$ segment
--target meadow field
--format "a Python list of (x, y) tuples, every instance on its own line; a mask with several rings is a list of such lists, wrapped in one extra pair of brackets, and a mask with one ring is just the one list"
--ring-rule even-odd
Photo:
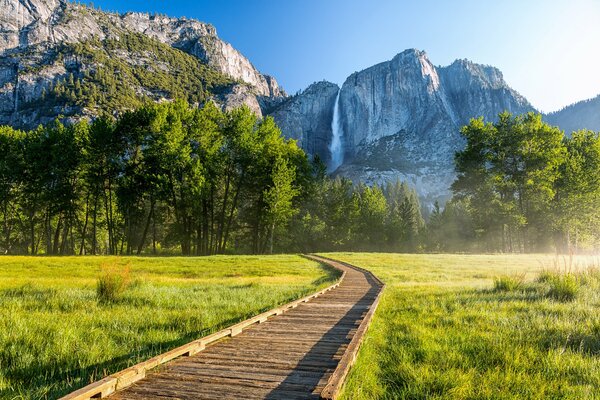
[[(600, 399), (600, 278), (597, 259), (571, 259), (539, 255), (421, 255), (346, 253), (328, 253), (328, 257), (343, 260), (369, 269), (387, 284), (379, 306), (342, 394), (343, 399)], [(597, 269), (585, 270), (584, 265), (594, 265)]]
[(338, 277), (337, 272), (323, 268), (317, 263), (298, 256), (217, 256), (197, 258), (89, 257), (0, 257), (0, 399), (35, 399), (56, 398), (108, 374), (249, 317), (327, 286)]

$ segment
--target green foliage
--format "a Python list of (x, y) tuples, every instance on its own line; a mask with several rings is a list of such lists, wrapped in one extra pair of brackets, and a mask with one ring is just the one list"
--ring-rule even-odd
[(139, 107), (149, 100), (173, 99), (180, 98), (194, 104), (203, 103), (212, 96), (220, 93), (234, 82), (228, 78), (201, 62), (198, 58), (141, 34), (129, 33), (116, 38), (109, 38), (101, 41), (93, 39), (81, 43), (65, 44), (58, 48), (49, 62), (65, 62), (70, 72), (63, 78), (56, 81), (39, 100), (20, 104), (22, 110), (35, 110), (42, 115), (53, 116), (59, 110), (63, 116), (77, 115), (85, 108), (97, 115), (107, 112), (112, 114)]
[(561, 301), (573, 301), (576, 297), (579, 291), (580, 287), (577, 277), (573, 274), (558, 274), (547, 281), (550, 287), (547, 294), (548, 297)]
[(296, 200), (311, 179), (306, 156), (294, 141), (285, 139), (271, 118), (260, 120), (246, 107), (222, 113), (211, 101), (198, 109), (181, 100), (160, 104), (150, 103), (124, 113), (115, 120), (105, 117), (66, 126), (56, 122), (25, 133), (6, 128), (0, 129), (0, 145), (4, 151), (0, 156), (0, 188), (1, 224), (0, 245), (7, 253), (54, 254), (143, 254), (151, 244), (152, 252), (180, 250), (183, 255), (203, 255), (233, 251), (262, 253), (271, 251), (299, 206)]
[[(571, 138), (565, 138), (561, 131), (542, 122), (541, 116), (531, 113), (516, 117), (506, 112), (500, 114), (496, 123), (485, 123), (482, 118), (473, 120), (460, 131), (467, 141), (466, 148), (456, 154), (456, 171), (458, 176), (452, 187), (454, 194), (454, 202), (461, 201), (465, 206), (479, 250), (496, 251), (541, 251), (550, 249), (552, 245), (558, 250), (566, 250), (573, 245), (577, 247), (584, 243), (592, 248), (600, 243), (598, 232), (600, 209), (600, 140), (598, 134), (591, 132), (575, 132)], [(440, 230), (440, 222), (434, 229)]]
[(102, 266), (102, 274), (98, 279), (96, 285), (96, 295), (100, 304), (107, 304), (114, 303), (125, 291), (130, 284), (129, 271), (129, 266), (121, 267), (122, 266), (111, 265), (111, 266)]
[[(550, 266), (554, 257), (541, 255), (482, 255), (347, 253), (336, 253), (329, 256), (369, 269), (387, 284), (374, 317), (339, 399), (596, 399), (600, 380), (600, 338), (598, 334), (600, 325), (598, 281), (581, 286), (577, 297), (571, 302), (556, 301), (546, 297), (547, 286), (534, 282), (540, 267)], [(490, 290), (493, 277), (500, 275), (526, 274), (523, 289), (506, 292)]]
[(424, 228), (424, 222), (420, 212), (421, 208), (416, 192), (405, 183), (391, 182), (381, 186), (353, 185), (351, 181), (342, 178), (328, 179), (319, 174), (320, 167), (315, 165), (315, 179), (301, 203), (300, 211), (291, 222), (293, 242), (289, 244), (289, 248), (295, 251), (310, 252), (317, 250), (339, 250), (343, 249), (413, 251), (418, 250)]
[(560, 168), (560, 176), (556, 184), (557, 192), (554, 207), (556, 217), (554, 228), (565, 247), (577, 248), (582, 245), (593, 248), (600, 245), (600, 238), (598, 234), (600, 230), (600, 134), (589, 131), (573, 132), (572, 137), (564, 139), (564, 144), (567, 150), (567, 156)]
[[(474, 119), (461, 131), (468, 141), (464, 150), (456, 154), (457, 181), (453, 184), (454, 196), (443, 208), (436, 204), (426, 225), (416, 191), (400, 181), (371, 186), (326, 177), (324, 167), (317, 158), (311, 164), (294, 140), (285, 140), (272, 118), (259, 119), (246, 107), (223, 112), (210, 101), (200, 108), (181, 101), (148, 103), (125, 112), (117, 118), (103, 117), (67, 126), (57, 122), (26, 132), (2, 126), (0, 135), (0, 249), (7, 253), (53, 254), (135, 254), (179, 251), (186, 256), (234, 252), (254, 253), (357, 249), (413, 252), (418, 251), (495, 251), (518, 252), (586, 247), (591, 250), (600, 244), (600, 136), (585, 130), (565, 139), (561, 132), (544, 124), (536, 114), (515, 117), (503, 112), (495, 125)], [(123, 42), (117, 46), (138, 46), (137, 42)]]

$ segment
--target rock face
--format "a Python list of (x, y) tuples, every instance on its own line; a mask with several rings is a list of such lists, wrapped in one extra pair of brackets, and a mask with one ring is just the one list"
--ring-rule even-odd
[(460, 124), (464, 124), (474, 117), (483, 116), (485, 120), (495, 120), (499, 112), (506, 110), (513, 113), (531, 112), (533, 108), (524, 97), (508, 86), (504, 80), (501, 71), (494, 67), (476, 64), (467, 60), (457, 60), (449, 66), (437, 69), (448, 100)]
[[(74, 71), (71, 64), (77, 64), (76, 72), (93, 71), (94, 65), (85, 66), (81, 58), (65, 59), (62, 54), (57, 54), (63, 46), (90, 43), (102, 43), (107, 40), (122, 40), (126, 35), (137, 34), (182, 51), (198, 59), (213, 70), (237, 82), (225, 92), (214, 97), (227, 108), (244, 103), (261, 116), (263, 111), (262, 107), (276, 104), (286, 96), (273, 77), (261, 74), (246, 58), (229, 44), (221, 40), (212, 25), (190, 19), (156, 16), (140, 13), (115, 14), (107, 13), (63, 0), (0, 0), (0, 124), (15, 124), (24, 126), (46, 121), (35, 116), (21, 114), (19, 105), (43, 99), (41, 94)], [(119, 58), (128, 64), (134, 66), (139, 64), (140, 55), (126, 49), (119, 49)], [(141, 84), (134, 90), (142, 95), (153, 91)], [(150, 66), (166, 70), (173, 69), (171, 65)], [(150, 97), (160, 101), (160, 96), (155, 93)], [(84, 114), (89, 111), (84, 108), (75, 111)], [(65, 110), (57, 110), (56, 115), (63, 114)]]
[(323, 81), (313, 84), (301, 93), (286, 100), (271, 114), (285, 135), (298, 141), (299, 145), (309, 154), (318, 156), (325, 164), (329, 163), (330, 157), (329, 147), (332, 136), (331, 126), (333, 115), (333, 110), (339, 87), (332, 83)]
[[(516, 114), (534, 110), (530, 104), (506, 84), (500, 71), (492, 67), (475, 64), (465, 60), (460, 60), (447, 67), (434, 67), (424, 52), (412, 49), (399, 54), (391, 60), (353, 74), (347, 78), (341, 89), (339, 109), (343, 136), (344, 162), (335, 173), (359, 181), (370, 183), (401, 179), (414, 185), (426, 205), (438, 200), (443, 201), (450, 196), (449, 187), (454, 179), (453, 156), (464, 144), (459, 132), (460, 127), (468, 122), (470, 118), (483, 116), (490, 121), (505, 109)], [(312, 86), (292, 101), (286, 102), (273, 114), (286, 134), (300, 138), (308, 152), (314, 152), (326, 160), (327, 138), (331, 138), (331, 110), (335, 95), (334, 84), (321, 83)], [(319, 144), (312, 147), (306, 143)]]
[(592, 99), (581, 101), (566, 107), (559, 111), (545, 115), (544, 120), (552, 125), (559, 126), (568, 135), (575, 131), (583, 129), (588, 129), (596, 131), (600, 131), (600, 95)]

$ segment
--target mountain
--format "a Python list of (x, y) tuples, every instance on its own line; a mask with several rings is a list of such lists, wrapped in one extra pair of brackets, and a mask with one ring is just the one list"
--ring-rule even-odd
[(556, 112), (545, 115), (544, 120), (550, 124), (558, 126), (568, 134), (583, 129), (588, 129), (596, 131), (600, 131), (600, 95), (594, 98), (575, 103)]
[[(416, 187), (424, 203), (431, 204), (437, 200), (443, 201), (449, 197), (449, 187), (454, 179), (453, 156), (464, 144), (458, 130), (473, 117), (483, 116), (490, 121), (505, 109), (516, 114), (534, 110), (527, 100), (509, 87), (498, 69), (459, 59), (448, 67), (435, 67), (423, 51), (411, 49), (399, 54), (391, 60), (355, 73), (348, 77), (341, 88), (338, 96), (335, 85), (325, 82), (316, 83), (300, 94), (283, 102), (272, 115), (283, 130), (298, 138), (308, 151), (327, 161), (331, 159), (329, 148), (336, 128), (341, 131), (343, 164), (334, 172), (357, 181), (372, 183), (398, 178), (409, 182)], [(339, 127), (331, 127), (333, 103), (339, 98)]]
[(138, 13), (117, 14), (105, 12), (63, 0), (0, 0), (0, 112), (0, 123), (28, 127), (49, 121), (59, 115), (66, 117), (94, 116), (106, 110), (116, 111), (136, 105), (143, 99), (158, 101), (182, 96), (194, 104), (212, 99), (227, 108), (247, 103), (259, 116), (286, 96), (273, 77), (261, 74), (246, 58), (229, 44), (221, 40), (213, 26), (196, 20)]
[[(415, 185), (423, 203), (430, 205), (437, 200), (444, 201), (450, 197), (449, 187), (454, 179), (453, 156), (464, 144), (458, 130), (472, 118), (482, 116), (487, 120), (494, 120), (500, 112), (522, 113), (535, 110), (528, 101), (507, 85), (499, 69), (460, 59), (445, 67), (434, 66), (423, 51), (409, 49), (387, 61), (350, 75), (341, 86), (325, 81), (314, 83), (297, 95), (288, 96), (273, 77), (261, 73), (240, 52), (219, 38), (213, 26), (196, 20), (138, 13), (114, 14), (62, 0), (0, 0), (0, 124), (31, 128), (59, 117), (69, 122), (110, 112), (114, 114), (139, 105), (144, 101), (166, 101), (180, 97), (195, 105), (212, 100), (226, 109), (246, 104), (259, 116), (272, 115), (287, 137), (296, 139), (308, 154), (318, 156), (334, 174), (369, 183), (400, 179)], [(568, 132), (585, 127), (600, 131), (600, 101), (599, 97), (545, 116), (546, 120)]]

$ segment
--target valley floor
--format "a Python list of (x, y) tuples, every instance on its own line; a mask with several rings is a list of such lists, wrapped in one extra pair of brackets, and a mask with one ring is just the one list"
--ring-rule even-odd
[[(417, 255), (350, 253), (331, 253), (326, 256), (368, 268), (387, 284), (385, 291), (343, 393), (342, 399), (595, 399), (600, 395), (600, 279), (597, 259), (568, 260), (542, 255)], [(584, 272), (584, 265), (596, 265), (596, 271)], [(554, 294), (574, 294), (572, 301)]]
[[(239, 321), (327, 286), (337, 278), (336, 273), (322, 268), (315, 262), (292, 255), (286, 256), (220, 256), (197, 258), (87, 257), (0, 257), (0, 399), (35, 399), (56, 398), (106, 375)], [(109, 301), (98, 301), (97, 282), (102, 275), (125, 281), (125, 289)]]
[[(546, 255), (422, 255), (364, 253), (330, 253), (326, 255), (369, 269), (387, 284), (383, 296), (341, 397), (354, 399), (595, 399), (600, 391), (600, 277), (598, 259), (562, 260)], [(105, 257), (0, 257), (0, 399), (55, 398), (91, 381), (270, 308), (331, 284), (337, 275), (297, 255), (274, 256), (221, 256), (197, 258)], [(126, 282), (125, 289), (109, 301), (100, 301), (97, 292), (98, 279), (113, 274)], [(596, 264), (596, 271), (584, 272), (584, 265)]]

